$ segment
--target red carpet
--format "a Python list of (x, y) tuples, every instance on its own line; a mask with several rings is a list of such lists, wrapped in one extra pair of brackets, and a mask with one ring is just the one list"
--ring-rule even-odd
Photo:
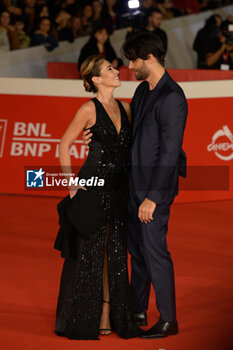
[[(233, 350), (232, 334), (233, 308), (233, 283), (232, 274), (233, 260), (232, 256), (233, 248), (233, 201), (186, 204), (177, 204), (173, 206), (171, 216), (168, 238), (169, 248), (173, 257), (176, 275), (177, 307), (180, 335), (161, 340), (146, 340), (140, 339), (122, 340), (116, 334), (106, 337), (102, 337), (100, 341), (73, 341), (54, 335), (54, 326), (56, 305), (61, 271), (63, 261), (58, 252), (53, 249), (53, 244), (58, 228), (58, 219), (56, 211), (57, 198), (51, 198), (15, 196), (9, 196), (1, 195), (0, 199), (1, 209), (0, 213), (1, 223), (0, 248), (1, 249), (0, 266), (1, 285), (0, 292), (0, 323), (1, 327), (0, 342), (0, 350), (56, 350), (86, 349), (137, 350), (141, 349), (156, 350), (162, 349), (169, 350)], [(157, 315), (154, 311), (154, 292), (150, 298), (149, 326), (155, 323)]]

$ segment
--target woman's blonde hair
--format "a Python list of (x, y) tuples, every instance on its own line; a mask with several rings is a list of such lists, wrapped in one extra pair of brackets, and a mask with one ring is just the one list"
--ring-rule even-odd
[(100, 76), (101, 66), (102, 63), (105, 58), (101, 55), (92, 55), (87, 58), (82, 64), (80, 70), (81, 76), (84, 82), (83, 84), (87, 92), (92, 92), (96, 93), (97, 92), (97, 88), (91, 79), (95, 76), (99, 77)]

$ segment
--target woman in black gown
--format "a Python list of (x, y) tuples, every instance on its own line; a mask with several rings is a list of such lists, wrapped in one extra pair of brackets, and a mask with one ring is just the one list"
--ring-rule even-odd
[[(65, 259), (62, 274), (57, 307), (55, 332), (59, 335), (74, 339), (99, 339), (99, 334), (107, 335), (111, 334), (111, 329), (115, 330), (119, 336), (126, 339), (140, 335), (141, 331), (136, 325), (133, 315), (128, 277), (126, 236), (127, 226), (127, 169), (131, 131), (130, 130), (130, 107), (128, 103), (115, 100), (113, 96), (113, 90), (121, 84), (118, 77), (119, 72), (113, 68), (102, 56), (90, 56), (82, 65), (81, 71), (86, 91), (97, 92), (97, 96), (83, 105), (78, 111), (62, 138), (60, 146), (60, 162), (64, 172), (72, 173), (69, 148), (74, 141), (84, 129), (91, 129), (92, 135), (88, 156), (78, 175), (80, 179), (95, 176), (105, 180), (105, 185), (101, 187), (88, 187), (87, 190), (92, 192), (98, 199), (101, 209), (101, 220), (96, 230), (86, 240), (77, 236), (77, 246), (79, 250), (77, 259)], [(69, 188), (71, 198), (76, 194), (77, 189)]]

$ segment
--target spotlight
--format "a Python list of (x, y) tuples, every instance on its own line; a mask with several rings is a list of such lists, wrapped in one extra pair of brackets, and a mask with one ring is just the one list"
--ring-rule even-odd
[(129, 10), (130, 9), (136, 9), (140, 7), (140, 4), (138, 0), (129, 0), (128, 3)]

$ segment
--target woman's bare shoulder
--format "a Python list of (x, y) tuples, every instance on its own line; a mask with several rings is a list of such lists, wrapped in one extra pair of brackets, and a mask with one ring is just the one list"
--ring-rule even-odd
[(86, 113), (90, 114), (88, 113), (93, 113), (95, 110), (95, 106), (93, 100), (90, 100), (88, 101), (81, 106), (78, 111), (79, 112), (87, 114)]

